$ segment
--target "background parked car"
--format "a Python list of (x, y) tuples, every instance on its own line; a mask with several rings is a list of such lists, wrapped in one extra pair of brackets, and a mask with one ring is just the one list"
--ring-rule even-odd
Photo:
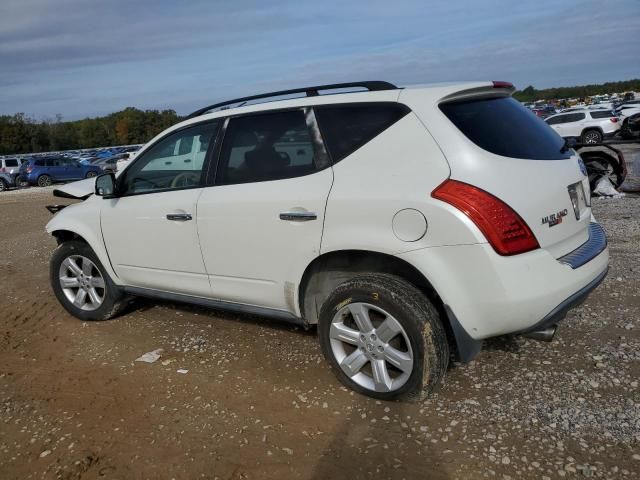
[(615, 113), (619, 120), (622, 126), (628, 118), (636, 114), (640, 113), (640, 104), (627, 103), (629, 104), (624, 104), (615, 109)]
[(54, 183), (82, 179), (96, 176), (102, 173), (102, 169), (94, 165), (85, 165), (76, 160), (59, 156), (54, 157), (48, 157), (31, 159), (23, 164), (20, 168), (20, 177), (27, 183), (31, 185), (48, 186)]
[(137, 153), (137, 151), (131, 151), (133, 152), (123, 154), (123, 156), (117, 160), (117, 171), (119, 172), (123, 170), (135, 157)]
[(536, 115), (537, 116), (541, 118), (545, 118), (556, 113), (556, 109), (552, 106), (549, 105), (541, 107), (537, 107), (532, 110)]
[(7, 189), (15, 186), (15, 177), (12, 176), (6, 173), (1, 173), (0, 171), (0, 192), (7, 190)]
[(117, 163), (121, 155), (116, 155), (106, 158), (98, 158), (91, 162), (91, 165), (97, 166), (101, 168), (105, 172), (111, 172), (115, 173), (117, 170)]
[(617, 117), (610, 111), (606, 110), (584, 110), (575, 112), (557, 114), (546, 118), (545, 122), (550, 126), (561, 136), (565, 138), (579, 138), (582, 143), (587, 144), (594, 144), (601, 143), (603, 139), (613, 137), (620, 129), (620, 124)]
[(621, 134), (624, 139), (640, 138), (640, 110), (638, 112), (628, 116), (621, 117)]
[(0, 158), (0, 173), (6, 174), (11, 177), (11, 182), (14, 186), (16, 183), (16, 179), (19, 175), (19, 171), (21, 163), (20, 159), (16, 158)]

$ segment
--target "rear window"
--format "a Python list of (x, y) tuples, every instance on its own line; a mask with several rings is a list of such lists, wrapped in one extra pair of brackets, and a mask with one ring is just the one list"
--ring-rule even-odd
[(612, 112), (611, 112), (607, 110), (602, 110), (604, 111), (594, 111), (590, 112), (593, 119), (600, 119), (609, 118), (613, 116)]
[(409, 113), (409, 108), (404, 105), (396, 103), (379, 103), (375, 104), (324, 106), (314, 108), (318, 117), (319, 125), (327, 148), (334, 163), (340, 161), (371, 140)]
[(446, 103), (440, 104), (440, 109), (457, 128), (474, 143), (485, 150), (494, 154), (514, 158), (542, 160), (553, 160), (570, 158), (570, 152), (560, 153), (565, 142), (558, 134), (514, 99), (510, 97), (482, 99)]

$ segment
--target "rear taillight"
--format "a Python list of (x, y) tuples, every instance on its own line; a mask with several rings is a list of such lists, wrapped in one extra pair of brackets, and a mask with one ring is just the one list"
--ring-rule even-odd
[(498, 198), (479, 188), (456, 180), (446, 180), (431, 193), (432, 197), (450, 204), (468, 216), (481, 231), (498, 254), (503, 255), (515, 255), (539, 248), (538, 242), (526, 223), (516, 212)]
[(33, 171), (33, 167), (32, 166), (28, 166), (26, 169), (27, 174), (28, 173), (31, 173)]
[(611, 117), (610, 120), (611, 122), (616, 123), (618, 122), (618, 118), (616, 117)]

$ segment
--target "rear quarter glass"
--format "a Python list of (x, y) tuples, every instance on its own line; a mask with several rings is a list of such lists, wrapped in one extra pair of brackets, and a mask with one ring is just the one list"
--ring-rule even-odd
[(502, 156), (521, 159), (544, 160), (563, 160), (571, 157), (571, 151), (562, 152), (564, 141), (557, 133), (542, 120), (538, 118), (516, 100), (510, 97), (500, 97), (448, 102), (439, 105), (440, 109), (447, 117), (468, 139), (481, 148), (491, 153)]

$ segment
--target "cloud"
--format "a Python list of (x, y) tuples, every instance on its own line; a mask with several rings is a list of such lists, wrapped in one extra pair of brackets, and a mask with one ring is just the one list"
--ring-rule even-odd
[(323, 2), (251, 1), (218, 2), (201, 0), (186, 2), (144, 0), (138, 3), (120, 0), (105, 2), (78, 0), (4, 0), (0, 6), (0, 86), (4, 93), (0, 100), (0, 112), (24, 111), (37, 116), (61, 113), (68, 118), (113, 111), (131, 105), (146, 108), (172, 107), (183, 113), (216, 100), (274, 89), (354, 79), (387, 79), (401, 84), (474, 79), (508, 79), (523, 87), (530, 84), (540, 87), (639, 77), (637, 52), (626, 46), (640, 37), (640, 4), (634, 0), (618, 0), (615, 11), (605, 0), (555, 2), (550, 0), (509, 4), (499, 0), (446, 2), (408, 1), (398, 5), (384, 1), (350, 2), (327, 0)]

